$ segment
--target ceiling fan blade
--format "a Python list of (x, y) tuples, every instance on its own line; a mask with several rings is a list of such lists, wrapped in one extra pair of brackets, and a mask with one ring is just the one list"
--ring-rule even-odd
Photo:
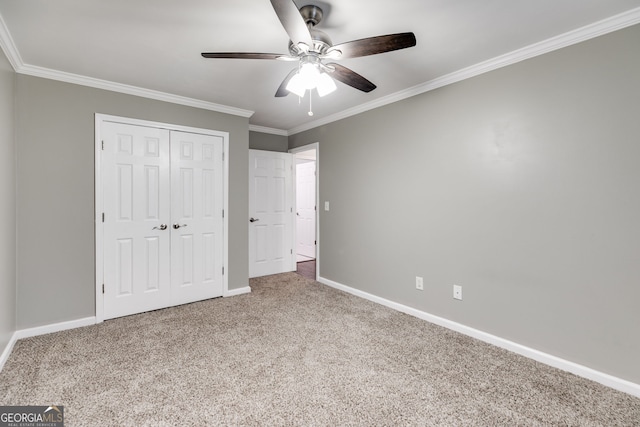
[(281, 23), (295, 46), (301, 42), (312, 48), (313, 44), (310, 32), (295, 3), (291, 0), (271, 0), (271, 3)]
[(288, 96), (289, 92), (286, 88), (286, 87), (293, 76), (299, 71), (298, 68), (294, 68), (286, 77), (281, 84), (278, 89), (275, 95), (277, 97), (283, 97)]
[(335, 63), (327, 64), (327, 66), (335, 69), (329, 75), (335, 79), (343, 83), (353, 87), (364, 92), (370, 92), (375, 89), (376, 89), (376, 85), (371, 82), (362, 76), (350, 69)]
[(200, 54), (205, 58), (217, 58), (240, 59), (278, 59), (282, 57), (286, 57), (287, 56), (282, 54), (266, 53), (254, 53), (232, 52), (228, 52), (208, 53), (207, 52)]
[(411, 31), (406, 33), (393, 34), (367, 38), (348, 42), (332, 46), (329, 50), (328, 53), (338, 50), (342, 52), (340, 59), (351, 58), (373, 55), (396, 50), (412, 47), (416, 45), (416, 37)]

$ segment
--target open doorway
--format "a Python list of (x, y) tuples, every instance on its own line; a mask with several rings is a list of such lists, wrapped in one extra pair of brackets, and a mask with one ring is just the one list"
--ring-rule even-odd
[(290, 150), (293, 155), (293, 161), (295, 173), (295, 193), (296, 231), (296, 251), (297, 273), (316, 281), (318, 266), (317, 210), (318, 202), (318, 144), (316, 143)]

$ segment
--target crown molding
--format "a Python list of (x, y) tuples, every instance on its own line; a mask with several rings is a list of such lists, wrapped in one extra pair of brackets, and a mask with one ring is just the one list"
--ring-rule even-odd
[[(289, 136), (365, 112), (458, 82), (547, 53), (566, 47), (640, 23), (640, 7), (622, 13), (531, 45), (431, 80), (408, 89), (385, 96), (372, 101), (288, 130), (283, 130), (258, 126), (250, 126), (250, 130), (278, 135)], [(178, 104), (244, 117), (251, 117), (254, 112), (233, 107), (142, 88), (24, 64), (7, 27), (0, 14), (0, 46), (14, 69), (18, 73), (51, 79), (148, 98)]]
[(270, 134), (282, 136), (287, 136), (289, 135), (287, 131), (285, 130), (267, 127), (254, 125), (249, 125), (249, 130), (255, 132), (265, 133)]
[(208, 110), (244, 117), (251, 117), (255, 112), (251, 111), (214, 103), (167, 93), (109, 81), (89, 77), (26, 64), (17, 69), (17, 73), (38, 77), (61, 81), (74, 84), (112, 91), (177, 104)]
[(288, 130), (288, 135), (292, 135), (324, 125), (402, 100), (452, 84), (547, 53), (560, 49), (640, 23), (640, 7), (639, 7), (551, 38), (456, 71), (404, 90), (377, 99), (372, 101)]
[(84, 76), (27, 64), (23, 61), (6, 25), (0, 14), (0, 45), (16, 73), (49, 79), (116, 92), (177, 104), (249, 118), (255, 113), (252, 111), (196, 99), (138, 87)]
[(7, 27), (1, 15), (0, 16), (0, 47), (4, 53), (16, 73), (18, 69), (23, 63), (23, 62)]

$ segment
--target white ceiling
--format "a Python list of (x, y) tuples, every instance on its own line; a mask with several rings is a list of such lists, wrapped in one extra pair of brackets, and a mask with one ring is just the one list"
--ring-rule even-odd
[(295, 65), (287, 62), (263, 60), (203, 59), (200, 52), (223, 51), (287, 53), (288, 38), (268, 0), (190, 0), (0, 0), (0, 13), (6, 29), (0, 28), (0, 42), (8, 56), (28, 74), (44, 74), (77, 75), (255, 112), (250, 119), (251, 125), (292, 132), (389, 99), (408, 89), (431, 82), (455, 72), (617, 15), (613, 25), (626, 26), (640, 21), (640, 0), (349, 0), (296, 0), (296, 5), (315, 4), (324, 8), (325, 18), (318, 28), (326, 32), (335, 44), (371, 36), (412, 31), (417, 37), (417, 47), (373, 56), (342, 60), (341, 64), (363, 75), (379, 87), (368, 95), (338, 82), (338, 91), (323, 98), (314, 98), (314, 117), (307, 116), (308, 96), (300, 106), (298, 97), (275, 98), (274, 94), (283, 79)]

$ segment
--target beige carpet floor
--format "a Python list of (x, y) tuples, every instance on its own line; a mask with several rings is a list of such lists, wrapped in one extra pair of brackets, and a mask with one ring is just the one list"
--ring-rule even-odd
[(210, 300), (104, 322), (96, 325), (18, 341), (0, 376), (0, 405), (65, 405), (66, 426), (285, 426), (625, 426), (640, 425), (640, 399), (541, 364), (487, 344), (316, 283), (292, 273), (251, 280), (252, 293), (231, 298)]

